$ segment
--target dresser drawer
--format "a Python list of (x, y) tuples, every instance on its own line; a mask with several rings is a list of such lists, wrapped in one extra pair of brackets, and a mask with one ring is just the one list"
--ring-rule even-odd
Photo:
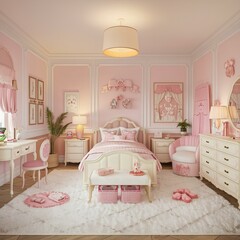
[(20, 147), (18, 148), (13, 149), (12, 155), (13, 153), (13, 159), (15, 159), (21, 157), (22, 154), (21, 149)]
[(73, 154), (75, 153), (69, 153), (71, 154), (67, 154), (66, 157), (68, 162), (80, 162), (84, 156), (84, 154), (80, 153)]
[(205, 178), (211, 182), (215, 182), (216, 176), (216, 172), (213, 170), (203, 165), (201, 167), (201, 176)]
[(159, 161), (163, 163), (166, 162), (171, 162), (171, 161), (170, 157), (168, 153), (158, 153), (160, 154), (155, 154)]
[(209, 158), (217, 159), (216, 158), (216, 150), (214, 149), (203, 146), (201, 148), (201, 154), (208, 157)]
[(205, 146), (210, 146), (208, 147), (215, 148), (216, 146), (216, 140), (212, 138), (204, 136), (202, 137), (201, 138), (201, 144)]
[(21, 154), (23, 155), (27, 155), (25, 154), (31, 153), (35, 151), (35, 143), (29, 143), (31, 144), (27, 144), (21, 147)]
[(237, 170), (239, 170), (240, 159), (237, 157), (227, 154), (223, 152), (219, 152), (218, 150), (217, 154), (217, 158), (216, 159), (219, 163), (224, 164)]
[(82, 149), (84, 142), (82, 141), (70, 141), (66, 143), (67, 145), (67, 147), (81, 147)]
[(235, 170), (234, 169), (221, 164), (218, 164), (217, 167), (217, 172), (230, 179), (237, 183), (239, 183), (239, 172)]
[(230, 142), (222, 141), (217, 141), (217, 149), (223, 152), (236, 156), (240, 156), (239, 151), (239, 144), (235, 144)]
[(212, 159), (202, 155), (201, 158), (201, 164), (205, 165), (205, 166), (210, 168), (214, 170), (216, 170), (216, 161)]
[(66, 151), (72, 153), (83, 153), (83, 146), (79, 147), (67, 147)]
[(217, 181), (217, 186), (229, 194), (236, 198), (238, 197), (239, 187), (239, 185), (238, 184), (223, 176), (219, 174), (218, 173), (216, 177)]
[(157, 146), (155, 149), (155, 153), (169, 153), (169, 146)]

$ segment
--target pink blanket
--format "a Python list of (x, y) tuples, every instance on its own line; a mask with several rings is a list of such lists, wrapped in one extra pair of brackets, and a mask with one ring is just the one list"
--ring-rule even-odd
[(79, 170), (83, 172), (84, 161), (87, 160), (94, 160), (101, 156), (104, 153), (120, 150), (126, 151), (130, 151), (138, 154), (143, 158), (147, 160), (152, 159), (156, 160), (157, 165), (157, 169), (159, 172), (162, 168), (161, 164), (158, 160), (154, 153), (149, 150), (144, 144), (138, 142), (123, 140), (125, 141), (110, 141), (97, 143), (84, 157), (80, 163), (79, 166)]

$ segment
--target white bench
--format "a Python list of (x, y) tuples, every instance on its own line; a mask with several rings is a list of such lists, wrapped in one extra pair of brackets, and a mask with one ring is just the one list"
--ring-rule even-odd
[(151, 179), (147, 171), (143, 171), (146, 173), (144, 175), (140, 176), (135, 176), (131, 174), (130, 174), (128, 170), (114, 170), (114, 173), (109, 175), (103, 176), (98, 175), (98, 170), (94, 170), (90, 176), (89, 181), (89, 202), (91, 202), (92, 194), (92, 193), (96, 185), (139, 185), (144, 186), (148, 196), (149, 202), (151, 202)]

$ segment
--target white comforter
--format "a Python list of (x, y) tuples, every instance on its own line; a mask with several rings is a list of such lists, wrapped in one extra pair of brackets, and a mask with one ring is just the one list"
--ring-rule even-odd
[(139, 154), (141, 157), (147, 160), (153, 159), (156, 160), (157, 169), (159, 172), (162, 168), (162, 167), (156, 156), (143, 144), (138, 142), (125, 140), (121, 140), (123, 141), (110, 141), (97, 143), (84, 157), (80, 163), (79, 166), (79, 170), (83, 171), (84, 161), (87, 160), (94, 160), (101, 156), (104, 152), (105, 153), (118, 150), (129, 151)]

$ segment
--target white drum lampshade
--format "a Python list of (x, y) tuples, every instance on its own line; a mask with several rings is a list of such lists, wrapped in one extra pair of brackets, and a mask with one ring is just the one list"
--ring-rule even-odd
[(107, 28), (104, 32), (103, 49), (103, 53), (108, 56), (113, 57), (130, 57), (138, 55), (139, 51), (138, 37), (137, 30), (131, 27), (127, 26), (112, 26), (114, 27)]
[(73, 116), (72, 119), (72, 124), (78, 125), (76, 127), (76, 137), (79, 139), (83, 139), (84, 135), (84, 125), (87, 124), (87, 117), (82, 115), (78, 115), (80, 116)]

